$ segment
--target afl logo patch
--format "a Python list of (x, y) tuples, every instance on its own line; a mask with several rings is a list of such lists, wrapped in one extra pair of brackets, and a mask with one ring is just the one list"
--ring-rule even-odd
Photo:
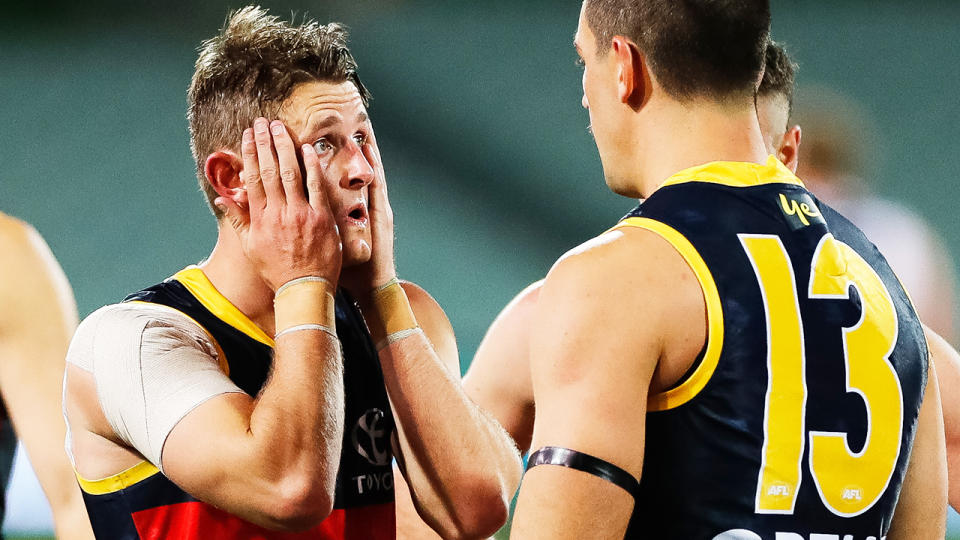
[(389, 433), (384, 424), (385, 413), (376, 407), (366, 411), (356, 422), (352, 430), (351, 437), (354, 449), (371, 464), (377, 466), (384, 466), (390, 463), (391, 457)]

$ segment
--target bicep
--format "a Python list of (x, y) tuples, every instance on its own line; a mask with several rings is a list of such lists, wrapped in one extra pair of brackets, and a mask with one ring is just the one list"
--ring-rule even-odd
[[(186, 333), (184, 328), (148, 324), (141, 333), (138, 347), (139, 362), (116, 365), (104, 364), (104, 355), (111, 352), (100, 349), (96, 359), (94, 374), (105, 416), (122, 440), (138, 451), (149, 461), (160, 468), (170, 480), (201, 500), (215, 501), (218, 506), (232, 508), (242, 504), (244, 495), (251, 493), (250, 483), (259, 477), (238, 464), (251, 462), (241, 453), (246, 450), (254, 399), (239, 389), (223, 371), (212, 343), (204, 343), (196, 332)], [(115, 357), (123, 357), (122, 350), (113, 349)], [(118, 349), (124, 345), (121, 338)]]
[(532, 320), (536, 306), (534, 295), (540, 291), (536, 288), (531, 296), (529, 288), (504, 309), (493, 323), (479, 346), (463, 382), (465, 392), (478, 406), (491, 414), (508, 432), (524, 453), (529, 449), (535, 411), (530, 373), (529, 345)]
[[(530, 351), (532, 380), (537, 407), (532, 449), (553, 446), (571, 449), (607, 462), (638, 479), (642, 468), (647, 395), (659, 354), (658, 328), (656, 324), (645, 325), (635, 317), (635, 298), (641, 291), (602, 270), (597, 274), (575, 268), (569, 273), (561, 267), (551, 272), (540, 298)], [(579, 538), (588, 535), (599, 538), (622, 538), (634, 505), (631, 494), (614, 484), (582, 471), (551, 465), (542, 465), (530, 469), (524, 477), (514, 530), (523, 538)], [(565, 497), (554, 497), (560, 491)]]
[(236, 421), (245, 411), (243, 403), (253, 401), (230, 380), (222, 369), (216, 346), (204, 332), (180, 314), (157, 306), (121, 304), (104, 308), (90, 316), (80, 327), (69, 352), (70, 362), (92, 372), (99, 407), (117, 440), (140, 453), (144, 458), (166, 472), (167, 458), (161, 458), (165, 443), (181, 422), (195, 413), (206, 418), (211, 410), (219, 413), (216, 421), (210, 420), (205, 432), (193, 432), (193, 463), (218, 465), (214, 451), (207, 442), (225, 433), (241, 432)]

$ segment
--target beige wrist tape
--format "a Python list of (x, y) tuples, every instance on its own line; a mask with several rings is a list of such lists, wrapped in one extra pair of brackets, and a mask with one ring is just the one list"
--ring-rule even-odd
[(402, 286), (395, 279), (372, 291), (372, 302), (373, 312), (364, 315), (374, 343), (380, 343), (389, 336), (399, 332), (416, 329), (418, 325), (408, 299)]
[(335, 304), (332, 283), (321, 277), (308, 276), (290, 281), (279, 288), (274, 299), (276, 337), (295, 331), (306, 330), (323, 330), (335, 336)]

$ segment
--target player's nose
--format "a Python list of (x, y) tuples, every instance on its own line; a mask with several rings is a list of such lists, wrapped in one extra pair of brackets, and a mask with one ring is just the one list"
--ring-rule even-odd
[(352, 143), (343, 151), (347, 154), (344, 156), (346, 161), (341, 182), (342, 188), (355, 189), (359, 189), (366, 186), (371, 183), (374, 177), (374, 170), (364, 155), (360, 146), (356, 144)]

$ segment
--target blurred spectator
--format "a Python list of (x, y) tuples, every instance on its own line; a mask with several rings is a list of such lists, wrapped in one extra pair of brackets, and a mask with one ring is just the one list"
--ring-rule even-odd
[(808, 87), (797, 93), (791, 124), (800, 124), (802, 131), (801, 157), (797, 174), (811, 191), (857, 225), (883, 253), (911, 296), (922, 320), (931, 328), (952, 343), (957, 344), (955, 325), (955, 277), (951, 258), (941, 238), (922, 217), (898, 202), (880, 197), (870, 190), (871, 165), (877, 162), (870, 152), (878, 146), (871, 138), (876, 131), (860, 107), (850, 99), (830, 89), (819, 87)]

